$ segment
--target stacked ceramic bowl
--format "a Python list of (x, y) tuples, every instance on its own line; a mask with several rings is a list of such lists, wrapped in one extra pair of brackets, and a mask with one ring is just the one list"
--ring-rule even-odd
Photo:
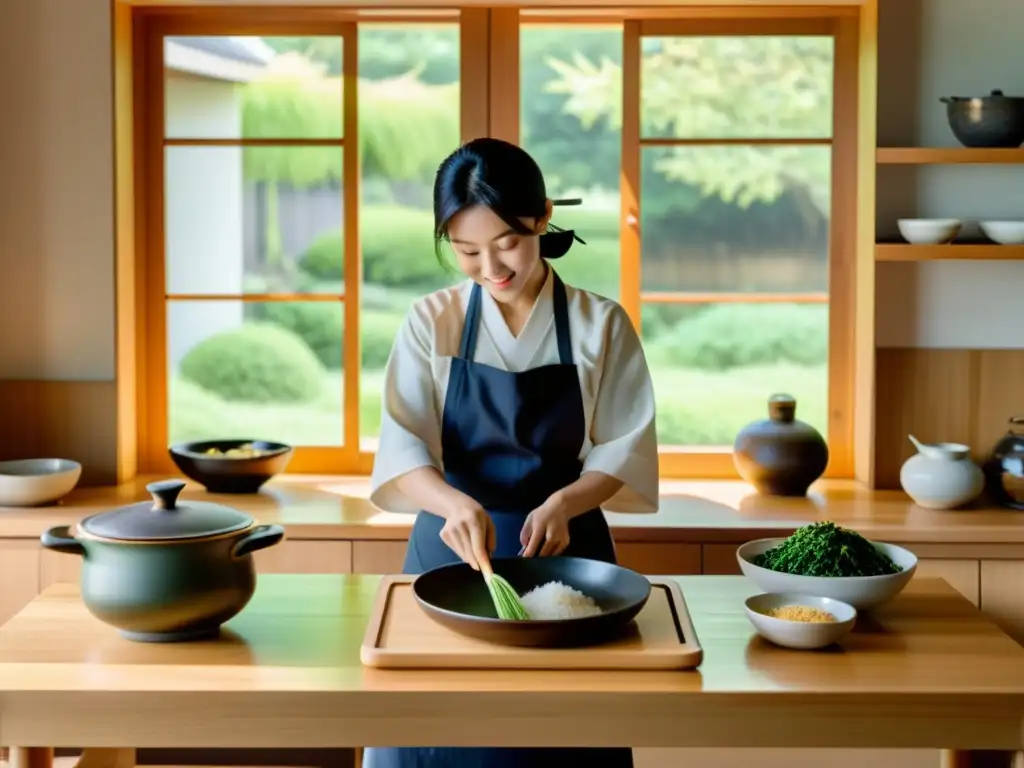
[[(891, 562), (890, 572), (877, 575), (808, 575), (770, 567), (762, 556), (788, 542), (786, 538), (752, 540), (737, 549), (737, 559), (742, 573), (753, 581), (764, 593), (750, 598), (746, 603), (747, 615), (757, 631), (768, 640), (786, 647), (806, 649), (823, 647), (839, 641), (852, 630), (858, 611), (871, 610), (895, 598), (911, 580), (917, 567), (917, 557), (912, 553), (896, 545), (862, 540), (864, 545), (873, 547), (882, 560)], [(847, 536), (858, 536), (829, 523), (817, 523), (805, 528), (831, 527), (824, 530), (838, 531)]]
[[(964, 224), (963, 220), (950, 218), (925, 219), (921, 218), (909, 219), (897, 219), (897, 227), (902, 237), (910, 244), (925, 245), (947, 244), (952, 242), (962, 230)], [(976, 223), (985, 236), (994, 243), (1004, 245), (1024, 245), (1024, 221), (1008, 220), (983, 220)]]

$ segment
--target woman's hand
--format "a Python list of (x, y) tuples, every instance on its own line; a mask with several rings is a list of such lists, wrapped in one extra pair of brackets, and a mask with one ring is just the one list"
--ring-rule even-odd
[(569, 546), (569, 516), (565, 505), (561, 503), (553, 496), (529, 514), (521, 531), (520, 541), (524, 548), (523, 557), (531, 557), (537, 554), (541, 556), (553, 556), (561, 553)]
[(477, 504), (466, 504), (450, 511), (446, 516), (446, 521), (440, 533), (441, 539), (465, 562), (478, 571), (480, 561), (489, 561), (489, 555), (496, 547), (496, 533), (493, 522), (485, 510)]

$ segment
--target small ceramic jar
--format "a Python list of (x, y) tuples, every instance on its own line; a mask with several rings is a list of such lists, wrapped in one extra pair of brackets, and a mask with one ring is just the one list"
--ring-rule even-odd
[(768, 419), (749, 424), (738, 433), (733, 445), (733, 459), (739, 475), (761, 494), (784, 496), (805, 496), (811, 484), (825, 472), (829, 459), (828, 446), (821, 434), (810, 425), (796, 419), (796, 399), (786, 394), (771, 395), (768, 401)]
[(970, 458), (969, 446), (953, 443), (923, 444), (911, 435), (910, 440), (919, 451), (904, 463), (901, 469), (900, 478), (902, 488), (918, 506), (929, 509), (940, 510), (954, 509), (972, 501), (980, 495), (984, 487), (984, 473)]

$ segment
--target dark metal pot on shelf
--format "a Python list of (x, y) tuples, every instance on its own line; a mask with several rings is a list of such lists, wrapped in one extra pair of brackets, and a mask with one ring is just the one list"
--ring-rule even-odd
[(749, 424), (740, 431), (735, 440), (733, 450), (734, 463), (740, 476), (763, 494), (782, 496), (805, 496), (812, 483), (822, 476), (827, 466), (829, 458), (828, 446), (819, 432), (810, 425), (796, 419), (796, 400), (787, 394), (777, 394), (768, 399), (769, 418)]
[(1024, 144), (1024, 97), (1008, 97), (999, 90), (993, 90), (989, 96), (977, 97), (943, 97), (939, 100), (946, 104), (948, 121), (955, 138), (966, 147), (985, 148), (1016, 148)]
[(55, 551), (82, 556), (81, 593), (85, 606), (96, 618), (117, 628), (123, 636), (136, 641), (167, 642), (208, 638), (218, 634), (221, 626), (244, 609), (255, 592), (256, 574), (252, 553), (281, 543), (286, 532), (281, 525), (256, 525), (252, 517), (236, 509), (207, 502), (182, 502), (178, 498), (186, 483), (169, 479), (146, 485), (153, 499), (81, 519), (73, 533), (69, 526), (54, 526), (41, 535), (42, 546)]
[(1015, 431), (1014, 427), (1024, 427), (1024, 417), (1014, 417), (1009, 420), (1009, 430), (996, 444), (983, 466), (986, 483), (986, 490), (989, 496), (999, 504), (1013, 509), (1024, 510), (1024, 431)]

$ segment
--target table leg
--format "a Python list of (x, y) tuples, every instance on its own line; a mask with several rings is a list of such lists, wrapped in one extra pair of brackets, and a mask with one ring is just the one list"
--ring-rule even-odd
[(1020, 752), (989, 750), (974, 750), (970, 751), (958, 750), (942, 750), (940, 764), (941, 768), (1024, 768), (1024, 752)]
[(127, 748), (85, 748), (82, 753), (75, 768), (136, 768), (136, 749)]
[(53, 748), (44, 747), (9, 747), (7, 756), (9, 768), (53, 768)]

